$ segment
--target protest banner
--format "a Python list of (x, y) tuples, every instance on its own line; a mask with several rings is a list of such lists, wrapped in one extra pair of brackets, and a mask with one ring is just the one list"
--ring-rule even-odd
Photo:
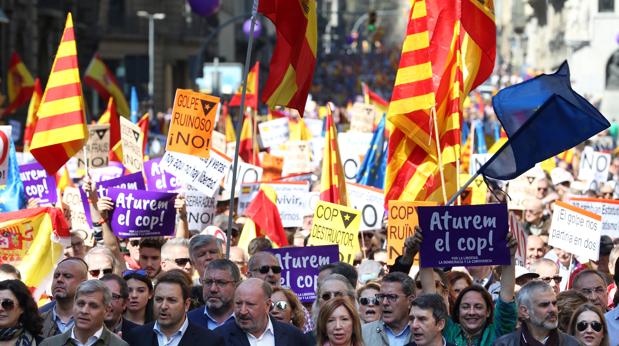
[(208, 226), (213, 224), (213, 219), (216, 212), (216, 198), (208, 196), (190, 185), (188, 185), (184, 191), (185, 198), (186, 202), (187, 216), (189, 229), (192, 230), (202, 231)]
[(272, 120), (263, 122), (258, 124), (259, 131), (261, 140), (264, 147), (270, 148), (277, 147), (281, 144), (284, 144), (289, 138), (289, 122), (288, 118), (279, 118)]
[(548, 244), (555, 247), (577, 255), (581, 258), (596, 261), (599, 259), (599, 247), (601, 234), (602, 218), (601, 216), (585, 210), (560, 201), (556, 201), (553, 208), (553, 213), (552, 220), (549, 232)]
[(110, 188), (107, 195), (114, 201), (114, 209), (110, 219), (112, 228), (115, 235), (121, 238), (136, 237), (167, 236), (174, 235), (175, 227), (176, 211), (174, 207), (174, 202), (176, 197), (176, 193), (159, 192)]
[(275, 255), (282, 269), (281, 276), (281, 285), (291, 289), (297, 296), (302, 303), (310, 303), (316, 300), (317, 284), (318, 275), (321, 267), (327, 264), (335, 263), (339, 261), (338, 245), (326, 245), (324, 246), (298, 247), (290, 247), (268, 250)]
[(398, 256), (403, 255), (404, 243), (407, 238), (414, 235), (414, 229), (419, 223), (417, 212), (415, 207), (420, 206), (432, 206), (437, 204), (433, 202), (409, 201), (389, 200), (388, 205), (387, 245), (388, 261), (388, 265), (393, 265)]
[(238, 215), (242, 215), (245, 210), (257, 194), (262, 184), (272, 187), (276, 193), (276, 203), (282, 223), (283, 227), (301, 227), (303, 223), (303, 217), (306, 210), (308, 201), (309, 183), (301, 181), (302, 182), (270, 182), (246, 183), (241, 185), (237, 213)]
[[(239, 160), (237, 168), (237, 179), (236, 183), (235, 196), (240, 192), (240, 188), (241, 184), (246, 183), (251, 183), (261, 181), (263, 171), (262, 167), (257, 166), (240, 161)], [(229, 169), (223, 184), (224, 190), (221, 195), (229, 196), (232, 185), (232, 169)]]
[(325, 141), (323, 137), (315, 137), (310, 140), (312, 151), (312, 168), (313, 170), (318, 167), (321, 167), (321, 163), (323, 158)]
[(536, 179), (534, 175), (529, 175), (530, 171), (510, 181), (509, 182), (507, 192), (510, 197), (508, 200), (508, 206), (510, 210), (526, 210), (525, 201), (533, 196), (536, 196), (537, 190)]
[[(482, 176), (478, 175), (468, 187), (462, 192), (461, 197), (461, 205), (474, 205), (485, 204), (487, 196), (488, 188)], [(460, 174), (460, 181), (467, 181), (471, 176), (467, 174)]]
[(361, 212), (362, 218), (359, 231), (374, 230), (382, 228), (382, 223), (384, 215), (384, 195), (383, 190), (376, 188), (360, 184), (348, 182), (346, 185), (349, 200), (353, 208)]
[(283, 168), (284, 158), (280, 156), (276, 156), (265, 152), (264, 154), (263, 152), (260, 160), (263, 171), (262, 181), (270, 181), (278, 179), (281, 177), (282, 170)]
[(161, 162), (161, 157), (144, 162), (144, 172), (146, 179), (146, 186), (147, 190), (151, 191), (172, 192), (176, 192), (180, 189), (182, 185), (178, 179), (173, 175), (165, 171), (162, 167)]
[(312, 171), (311, 158), (311, 145), (309, 141), (288, 141), (285, 145), (286, 148), (284, 156), (283, 154), (284, 160), (282, 170), (282, 175), (287, 175)]
[(587, 181), (593, 180), (601, 183), (607, 181), (611, 160), (611, 155), (607, 153), (597, 152), (590, 147), (586, 147), (583, 151), (579, 166), (578, 180)]
[(143, 167), (143, 160), (142, 135), (140, 128), (129, 120), (123, 117), (120, 117), (121, 131), (121, 141), (123, 156), (123, 165), (130, 173), (142, 171)]
[(602, 217), (601, 235), (607, 235), (613, 238), (619, 237), (619, 201), (617, 200), (599, 199), (595, 198), (571, 197), (568, 202), (577, 207), (589, 211)]
[(84, 244), (88, 246), (94, 246), (94, 235), (91, 222), (89, 222), (90, 217), (87, 214), (82, 197), (82, 193), (79, 188), (73, 187), (66, 187), (63, 193), (62, 202), (67, 205), (70, 212), (71, 229), (74, 231), (79, 231), (85, 234)]
[(361, 219), (360, 212), (352, 208), (323, 201), (319, 201), (314, 212), (313, 225), (310, 234), (308, 245), (322, 245), (337, 244), (339, 247), (339, 258), (340, 262), (345, 262), (352, 265), (356, 254), (360, 252), (360, 248), (358, 236)]
[(476, 172), (491, 158), (493, 154), (487, 153), (481, 154), (477, 153), (475, 154), (471, 154), (469, 165), (469, 174), (474, 176)]
[(355, 103), (352, 108), (349, 112), (350, 116), (350, 132), (368, 133), (372, 133), (374, 128), (374, 122), (377, 115), (377, 111), (375, 106), (370, 104), (359, 103)]
[(231, 159), (213, 149), (209, 158), (207, 159), (191, 155), (170, 152), (166, 152), (160, 162), (160, 165), (163, 169), (176, 177), (186, 184), (191, 185), (201, 191), (208, 196), (213, 197), (218, 190), (222, 179), (228, 174), (232, 161)]
[(110, 188), (118, 188), (132, 190), (145, 190), (145, 185), (143, 176), (141, 171), (127, 175), (112, 179), (99, 182), (96, 187), (98, 196), (102, 197), (107, 195), (107, 190)]
[[(89, 137), (85, 146), (75, 156), (77, 159), (77, 169), (87, 169), (106, 167), (109, 161), (110, 141), (110, 124), (93, 124), (88, 125)], [(86, 155), (83, 154), (85, 150)]]
[(18, 164), (18, 165), (22, 165), (28, 163), (34, 162), (35, 160), (33, 156), (28, 152), (15, 152), (16, 156)]
[(372, 140), (372, 133), (363, 133), (347, 132), (338, 134), (338, 140), (340, 153), (345, 176), (347, 182), (356, 182), (356, 177), (360, 166)]
[(20, 175), (24, 188), (26, 199), (35, 198), (41, 199), (39, 205), (53, 205), (58, 201), (56, 181), (55, 176), (49, 176), (43, 167), (37, 162), (31, 163), (19, 166)]
[(110, 161), (107, 167), (97, 168), (88, 171), (91, 176), (92, 180), (96, 183), (106, 180), (117, 178), (124, 174), (124, 167), (121, 162)]
[(0, 126), (0, 185), (6, 185), (8, 176), (9, 160), (9, 152), (11, 140), (10, 141), (12, 128), (11, 126)]
[(213, 148), (221, 152), (225, 152), (226, 150), (226, 138), (225, 134), (222, 133), (215, 130), (213, 130), (211, 139), (212, 147)]
[(423, 206), (417, 207), (419, 225), (423, 232), (424, 240), (421, 245), (420, 254), (420, 267), (468, 266), (507, 265), (511, 263), (506, 237), (509, 228), (506, 204), (487, 204), (485, 205), (459, 206)]
[(166, 151), (170, 151), (189, 155), (193, 155), (207, 159), (210, 155), (212, 133), (215, 125), (215, 118), (219, 104), (219, 98), (190, 90), (182, 89), (177, 89), (176, 92), (168, 136), (167, 141)]

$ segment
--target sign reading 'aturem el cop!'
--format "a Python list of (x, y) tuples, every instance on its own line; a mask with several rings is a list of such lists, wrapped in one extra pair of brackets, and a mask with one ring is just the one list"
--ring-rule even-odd
[(150, 191), (133, 190), (110, 188), (107, 195), (113, 200), (115, 204), (111, 219), (111, 226), (114, 231), (115, 235), (121, 238), (134, 237), (167, 236), (174, 234), (176, 211), (174, 207), (175, 193), (166, 193)]

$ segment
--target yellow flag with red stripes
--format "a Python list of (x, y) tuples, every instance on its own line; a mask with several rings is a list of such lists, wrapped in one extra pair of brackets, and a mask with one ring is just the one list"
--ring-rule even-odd
[(320, 200), (336, 204), (348, 206), (348, 198), (342, 160), (341, 159), (337, 137), (337, 130), (330, 109), (328, 105), (329, 114), (328, 112), (326, 123), (325, 144), (323, 154), (320, 194)]

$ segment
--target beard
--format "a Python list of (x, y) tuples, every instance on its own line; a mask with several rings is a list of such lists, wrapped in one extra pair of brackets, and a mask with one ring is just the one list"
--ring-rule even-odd
[[(539, 317), (534, 314), (531, 315), (530, 320), (531, 324), (544, 329), (547, 330), (552, 330), (557, 328), (558, 326), (558, 321), (557, 314), (555, 313), (547, 313), (543, 318)], [(556, 321), (550, 321), (549, 319), (554, 316), (555, 320)]]

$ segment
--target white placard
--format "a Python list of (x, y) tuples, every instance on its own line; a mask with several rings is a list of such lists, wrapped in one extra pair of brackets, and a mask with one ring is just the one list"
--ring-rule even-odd
[(311, 143), (308, 141), (289, 141), (285, 144), (286, 148), (284, 156), (284, 162), (282, 170), (282, 176), (285, 176), (298, 173), (303, 173), (312, 171), (311, 156), (312, 152)]
[(226, 150), (226, 138), (225, 134), (219, 132), (214, 130), (211, 138), (212, 148), (213, 148), (221, 152), (225, 152)]
[(212, 150), (209, 158), (207, 159), (191, 155), (166, 151), (160, 163), (161, 167), (185, 183), (191, 185), (209, 197), (213, 197), (218, 190), (222, 180), (228, 173), (233, 160), (215, 150)]
[(602, 218), (601, 216), (577, 207), (558, 201), (557, 201), (554, 206), (551, 226), (549, 230), (549, 239), (548, 244), (554, 247), (558, 248), (587, 259), (597, 261), (599, 257), (599, 246), (601, 234)]
[(579, 208), (590, 211), (595, 214), (601, 215), (602, 220), (601, 235), (607, 235), (613, 238), (619, 237), (619, 201), (615, 200), (610, 200), (590, 198), (571, 197), (569, 203)]
[[(75, 156), (77, 159), (78, 169), (84, 169), (86, 165), (90, 171), (90, 169), (107, 167), (109, 162), (110, 140), (110, 124), (92, 124), (88, 125), (89, 137), (86, 144)], [(86, 151), (86, 160), (85, 162), (84, 151)]]
[(608, 179), (608, 173), (611, 161), (611, 155), (607, 153), (596, 152), (590, 147), (586, 147), (583, 153), (580, 161), (578, 179), (580, 180), (587, 181), (594, 180), (598, 182), (606, 182)]
[(92, 246), (94, 243), (94, 236), (93, 231), (88, 223), (86, 213), (79, 188), (67, 186), (64, 190), (62, 198), (62, 202), (68, 206), (70, 213), (71, 229), (75, 231), (80, 230), (86, 233), (86, 239), (84, 239), (84, 243), (88, 246)]
[(121, 139), (123, 155), (123, 164), (129, 172), (134, 173), (143, 170), (143, 153), (142, 146), (143, 136), (139, 127), (124, 117), (120, 117), (121, 133)]
[[(240, 161), (239, 160), (238, 165), (236, 181), (236, 187), (235, 196), (239, 193), (241, 184), (246, 183), (251, 183), (260, 181), (262, 178), (263, 168), (261, 167)], [(221, 192), (223, 196), (229, 196), (232, 184), (232, 169), (230, 169), (223, 183), (224, 189), (225, 190)]]
[(190, 185), (185, 188), (184, 193), (186, 202), (187, 216), (189, 229), (201, 231), (208, 226), (213, 224), (213, 219), (216, 212), (216, 198), (208, 196)]
[[(308, 201), (309, 183), (305, 182), (271, 182), (262, 184), (272, 187), (276, 193), (276, 205), (279, 212), (283, 227), (302, 227), (303, 223), (303, 217), (306, 211)], [(241, 216), (247, 207), (255, 197), (259, 190), (261, 183), (251, 183), (249, 184), (242, 184), (239, 195), (238, 214)]]
[(476, 174), (476, 173), (479, 169), (484, 164), (491, 158), (493, 154), (485, 153), (487, 154), (472, 154), (470, 159), (469, 168), (469, 174), (472, 176)]
[(351, 183), (347, 183), (348, 200), (351, 206), (361, 212), (362, 220), (360, 227), (360, 231), (381, 229), (384, 215), (384, 195), (383, 190), (361, 184)]
[(509, 181), (509, 184), (507, 190), (510, 199), (508, 199), (508, 208), (511, 210), (526, 210), (525, 201), (535, 197), (537, 192), (537, 188), (536, 177), (531, 175), (526, 175), (529, 173), (526, 173), (514, 179)]
[(285, 143), (289, 137), (289, 122), (288, 118), (279, 118), (272, 120), (268, 121), (258, 124), (258, 128), (260, 133), (262, 143), (264, 147), (276, 147), (281, 144)]
[(370, 104), (355, 103), (350, 111), (350, 120), (351, 118), (350, 130), (351, 132), (372, 133), (377, 112), (375, 106)]

